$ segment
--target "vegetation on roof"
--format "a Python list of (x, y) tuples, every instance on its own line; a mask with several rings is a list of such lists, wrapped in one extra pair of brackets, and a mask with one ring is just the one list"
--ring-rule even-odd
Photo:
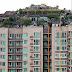
[(0, 26), (7, 27), (11, 27), (15, 25), (16, 25), (16, 20), (19, 18), (16, 16), (9, 16), (9, 19), (5, 19), (4, 22), (2, 19), (2, 25)]
[(22, 9), (22, 11), (62, 11), (59, 9)]
[(22, 27), (23, 25), (27, 26), (31, 25), (31, 21), (30, 18), (23, 18), (22, 17), (21, 22)]
[(60, 16), (57, 14), (47, 14), (46, 17), (48, 17), (49, 19), (56, 18), (54, 19), (59, 19)]

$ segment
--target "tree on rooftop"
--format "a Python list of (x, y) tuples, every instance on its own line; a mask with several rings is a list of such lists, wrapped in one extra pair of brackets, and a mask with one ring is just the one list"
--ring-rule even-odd
[(59, 19), (59, 15), (57, 14), (47, 14), (49, 15), (45, 15), (50, 19), (55, 18), (55, 19)]
[(9, 16), (9, 21), (13, 21), (12, 22), (16, 21), (16, 18), (13, 16)]
[(4, 20), (2, 26), (7, 27), (11, 27), (17, 24), (15, 23), (17, 22), (13, 22), (9, 20)]
[(63, 10), (61, 10), (60, 13), (63, 14), (66, 12)]
[(37, 24), (38, 26), (43, 25), (44, 21), (44, 19), (42, 18), (38, 18), (38, 23)]
[(23, 13), (22, 9), (19, 9), (19, 13), (22, 14), (23, 14)]
[(22, 17), (21, 22), (22, 27), (23, 25), (27, 26), (31, 25), (31, 21), (30, 18), (23, 18)]
[(5, 21), (4, 19), (3, 24), (2, 26), (6, 26), (10, 24), (10, 22), (6, 20)]

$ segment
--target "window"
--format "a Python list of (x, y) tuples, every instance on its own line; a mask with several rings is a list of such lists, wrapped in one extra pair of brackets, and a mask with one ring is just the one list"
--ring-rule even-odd
[(5, 52), (5, 48), (2, 48), (2, 52)]
[(24, 33), (24, 37), (27, 37), (29, 35), (26, 33)]
[(45, 68), (44, 71), (44, 72), (48, 72)]
[[(61, 33), (61, 38), (66, 38), (66, 33), (67, 32), (63, 31)], [(55, 37), (58, 38), (59, 38), (59, 32), (56, 32)]]
[(44, 39), (47, 39), (49, 37), (46, 35), (44, 35)]
[(5, 52), (5, 48), (0, 48), (1, 53), (2, 52)]
[(66, 39), (61, 39), (61, 45), (66, 45)]
[(59, 65), (61, 61), (61, 65), (67, 65), (67, 62), (64, 60), (58, 61), (60, 60), (56, 61), (55, 60), (55, 65)]
[(72, 36), (72, 30), (70, 33), (70, 36)]
[(44, 50), (44, 53), (48, 53), (48, 51), (46, 47)]
[(23, 47), (23, 51), (27, 51), (28, 48), (27, 47)]
[(6, 35), (4, 34), (2, 34), (2, 38), (6, 38)]
[(23, 34), (20, 34), (20, 38), (22, 39), (23, 38)]
[(2, 38), (6, 38), (6, 35), (4, 34), (0, 34), (1, 39)]
[(54, 37), (59, 38), (59, 32), (56, 32), (55, 36), (56, 34), (56, 36)]
[(5, 59), (5, 55), (1, 55), (1, 59)]
[(63, 65), (66, 65), (66, 61), (61, 61), (62, 66)]
[(47, 42), (44, 42), (44, 46), (47, 46), (48, 45)]
[(34, 46), (34, 51), (40, 51), (40, 47), (38, 46)]
[(23, 51), (23, 49), (20, 49), (21, 54)]
[(70, 46), (70, 50), (72, 51), (72, 46)]
[(40, 45), (40, 40), (36, 39), (34, 41), (34, 45)]
[(19, 34), (16, 34), (16, 38), (19, 38)]
[(40, 68), (34, 68), (34, 72), (40, 72)]
[(5, 72), (5, 69), (2, 69), (2, 72)]
[[(61, 53), (61, 57), (60, 55), (61, 58), (66, 58), (67, 56), (67, 54), (65, 53)], [(59, 53), (56, 53), (55, 56), (55, 58), (59, 58)]]
[(72, 65), (72, 60), (70, 60), (70, 64)]
[(24, 44), (27, 44), (27, 40), (24, 40)]
[(5, 41), (2, 41), (2, 45), (5, 45)]
[(58, 64), (59, 61), (55, 61), (55, 65), (59, 65), (59, 62)]
[(70, 43), (72, 43), (72, 37), (70, 40)]
[(34, 32), (34, 38), (40, 38), (40, 32)]
[(62, 50), (64, 50), (64, 47), (62, 47)]
[(27, 68), (23, 68), (23, 72), (27, 72)]
[(23, 57), (26, 58), (27, 58), (27, 54), (24, 54)]
[(34, 65), (40, 65), (40, 61), (34, 61)]
[(57, 71), (59, 71), (59, 68), (57, 68)]
[(57, 46), (56, 49), (56, 51), (59, 51), (59, 46)]
[(2, 66), (5, 66), (5, 62), (4, 63), (3, 61)]
[(27, 61), (25, 61), (24, 60), (23, 65), (27, 65)]
[(55, 59), (57, 57), (58, 59), (59, 55), (60, 54), (55, 54)]
[(56, 39), (55, 41), (55, 45), (59, 45), (59, 39)]
[(69, 70), (72, 70), (72, 66), (71, 69)]
[(70, 57), (72, 57), (72, 53), (70, 53)]
[(34, 58), (40, 58), (40, 54), (34, 54)]
[(44, 60), (48, 60), (48, 57), (46, 56), (44, 56)]
[(44, 67), (48, 67), (48, 63), (44, 62)]
[(12, 38), (12, 34), (10, 34), (10, 38)]

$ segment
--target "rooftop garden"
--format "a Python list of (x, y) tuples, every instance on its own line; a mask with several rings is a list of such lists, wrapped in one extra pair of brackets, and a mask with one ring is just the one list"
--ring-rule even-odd
[(55, 19), (59, 19), (60, 17), (60, 15), (56, 14), (47, 14), (46, 17), (48, 17), (50, 19), (54, 18)]
[(15, 12), (19, 12), (19, 14), (45, 14), (54, 13), (61, 14), (62, 13), (63, 15), (64, 11), (65, 10), (55, 9), (20, 9)]
[(9, 16), (9, 18), (4, 20), (0, 20), (1, 24), (0, 26), (3, 27), (11, 27), (15, 25), (16, 25), (16, 20), (17, 22), (18, 18), (17, 16)]

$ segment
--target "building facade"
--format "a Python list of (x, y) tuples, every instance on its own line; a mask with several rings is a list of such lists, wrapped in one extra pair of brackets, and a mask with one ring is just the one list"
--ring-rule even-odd
[(0, 72), (72, 72), (72, 26), (70, 25), (63, 26), (59, 26), (59, 24), (55, 24), (49, 25), (51, 24), (46, 24), (43, 26), (31, 26), (20, 28), (0, 28)]
[(23, 28), (0, 28), (0, 72), (43, 72), (43, 27), (25, 27)]

